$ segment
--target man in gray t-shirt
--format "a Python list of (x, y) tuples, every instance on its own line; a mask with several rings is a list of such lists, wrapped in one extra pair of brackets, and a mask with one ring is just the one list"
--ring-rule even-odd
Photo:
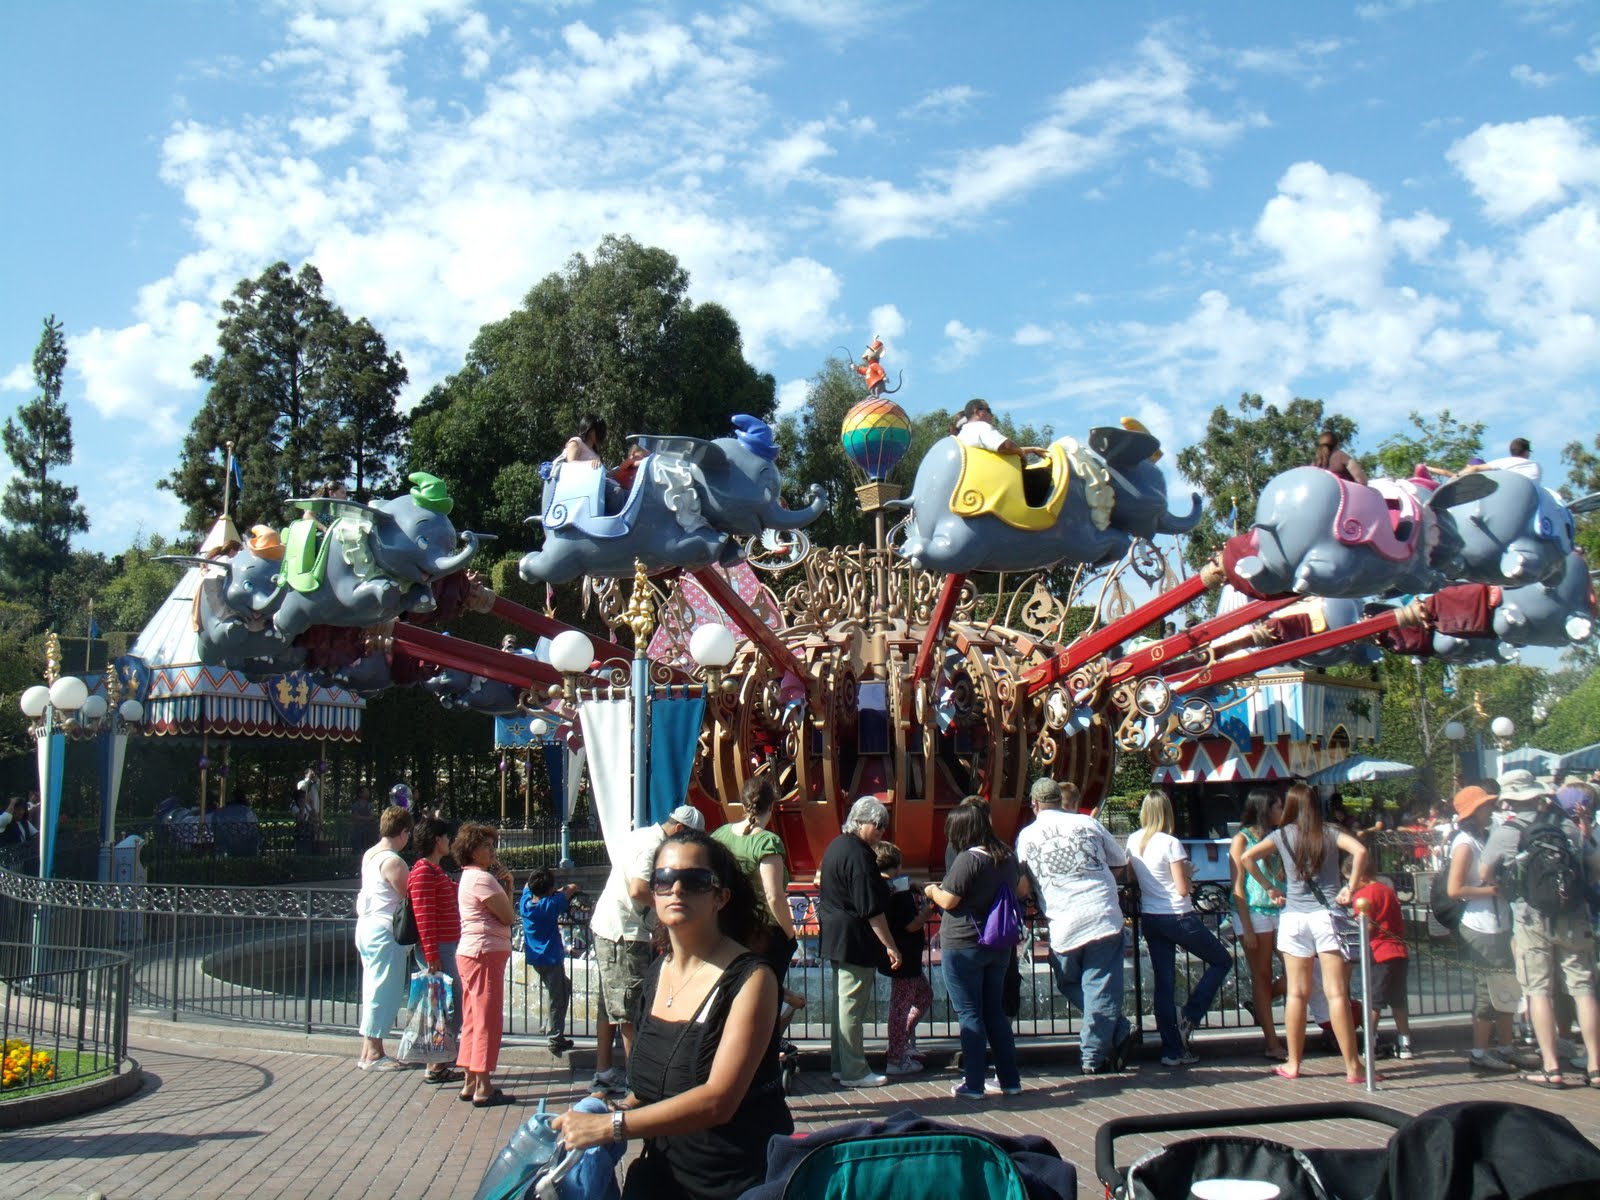
[[(1600, 1087), (1600, 1003), (1596, 997), (1595, 938), (1586, 907), (1580, 906), (1577, 911), (1548, 914), (1538, 911), (1522, 897), (1512, 899), (1512, 947), (1518, 979), (1527, 998), (1529, 1014), (1542, 1057), (1542, 1069), (1523, 1078), (1550, 1087), (1564, 1086), (1552, 993), (1557, 968), (1562, 972), (1564, 988), (1575, 1002), (1587, 1057), (1587, 1081)], [(1490, 833), (1483, 852), (1483, 873), (1486, 878), (1512, 879), (1526, 830), (1543, 815), (1553, 819), (1574, 850), (1584, 858), (1585, 881), (1600, 879), (1600, 855), (1528, 770), (1516, 770), (1499, 777), (1501, 799), (1514, 811), (1511, 820), (1497, 824)]]

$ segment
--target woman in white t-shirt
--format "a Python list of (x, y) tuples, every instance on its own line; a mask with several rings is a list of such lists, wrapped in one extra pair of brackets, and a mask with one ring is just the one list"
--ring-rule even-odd
[[(1495, 807), (1494, 797), (1482, 788), (1473, 785), (1460, 790), (1453, 799), (1458, 828), (1449, 845), (1446, 884), (1449, 897), (1463, 904), (1458, 932), (1474, 971), (1473, 1036), (1470, 1064), (1476, 1070), (1510, 1072), (1519, 1068), (1508, 1052), (1512, 1044), (1511, 1014), (1496, 1010), (1491, 999), (1489, 975), (1513, 970), (1510, 913), (1493, 878), (1484, 876), (1482, 865), (1486, 837)], [(1490, 1047), (1490, 1036), (1496, 1029), (1505, 1054)]]
[[(1171, 802), (1163, 792), (1150, 792), (1141, 805), (1142, 829), (1128, 840), (1130, 859), (1141, 890), (1141, 925), (1149, 954), (1154, 980), (1154, 1012), (1162, 1043), (1162, 1064), (1172, 1068), (1199, 1061), (1189, 1048), (1189, 1038), (1203, 1019), (1233, 963), (1226, 949), (1195, 913), (1190, 899), (1191, 865), (1182, 843), (1173, 834), (1175, 819)], [(1197, 986), (1190, 993), (1181, 1015), (1176, 1007), (1176, 951), (1180, 946), (1207, 966)]]

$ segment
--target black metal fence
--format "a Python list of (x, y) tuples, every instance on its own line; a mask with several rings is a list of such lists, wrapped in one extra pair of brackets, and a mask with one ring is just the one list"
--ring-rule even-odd
[(24, 1097), (41, 1088), (66, 1086), (116, 1074), (126, 1058), (131, 957), (122, 953), (52, 941), (53, 914), (37, 908), (28, 914), (29, 923), (36, 912), (42, 922), (37, 931), (45, 940), (17, 936), (11, 906), (6, 906), (0, 925), (0, 1040), (5, 1050), (0, 1072), (0, 1100)]
[[(133, 1010), (178, 1019), (187, 1016), (314, 1030), (352, 1030), (357, 1023), (361, 984), (352, 891), (305, 886), (103, 885), (34, 878), (0, 869), (0, 941), (28, 942), (36, 915), (52, 943), (85, 954), (112, 947), (129, 960), (126, 997)], [(1421, 900), (1408, 903), (1411, 1014), (1418, 1016), (1466, 1012), (1471, 1000), (1471, 977), (1453, 939), (1430, 938)], [(1019, 959), (1021, 983), (1017, 1031), (1023, 1037), (1064, 1038), (1077, 1034), (1079, 1018), (1056, 989), (1048, 960), (1048, 930), (1041, 918), (1029, 917)], [(787, 985), (807, 999), (791, 1030), (798, 1039), (827, 1038), (833, 996), (831, 972), (818, 957), (814, 894), (797, 890), (792, 896), (802, 940)], [(573, 990), (567, 1033), (593, 1035), (600, 984), (583, 908), (576, 908), (565, 928)], [(515, 953), (507, 970), (506, 1030), (511, 1035), (545, 1034), (545, 998), (537, 976)], [(1252, 1028), (1249, 976), (1241, 945), (1229, 939), (1234, 967), (1206, 1022), (1212, 1028)], [(1153, 1031), (1148, 959), (1134, 920), (1127, 927), (1125, 1011), (1142, 1030)], [(934, 1039), (957, 1036), (957, 1024), (936, 978), (941, 955), (936, 930), (929, 937), (923, 965), (936, 982), (934, 1007), (921, 1031)], [(1225, 894), (1214, 887), (1199, 894), (1202, 918), (1214, 929), (1223, 923)], [(1203, 971), (1203, 965), (1179, 952), (1176, 990), (1180, 1005)], [(886, 1015), (890, 981), (880, 978), (878, 1013)]]

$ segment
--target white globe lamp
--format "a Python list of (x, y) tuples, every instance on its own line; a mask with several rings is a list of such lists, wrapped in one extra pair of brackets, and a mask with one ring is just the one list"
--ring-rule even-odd
[(1514, 736), (1516, 729), (1514, 722), (1508, 717), (1500, 716), (1493, 719), (1490, 726), (1491, 733), (1497, 738), (1503, 740), (1509, 740)]
[(550, 664), (564, 675), (575, 675), (586, 671), (592, 663), (594, 658), (592, 643), (587, 635), (577, 630), (567, 630), (557, 635), (552, 641), (550, 647)]
[(119, 715), (124, 722), (136, 724), (142, 722), (144, 712), (143, 705), (138, 701), (131, 698), (122, 702), (118, 709)]
[(1445, 724), (1442, 731), (1445, 738), (1452, 743), (1458, 743), (1465, 739), (1467, 730), (1460, 721), (1452, 720)]
[(108, 705), (104, 696), (96, 694), (87, 696), (81, 707), (81, 715), (84, 721), (90, 723), (99, 722), (106, 714)]
[(50, 699), (50, 693), (48, 688), (42, 685), (35, 685), (24, 690), (20, 697), (19, 706), (24, 715), (31, 719), (37, 719), (43, 716)]
[(58, 678), (49, 688), (49, 697), (51, 704), (58, 710), (64, 712), (75, 712), (82, 708), (88, 697), (88, 689), (82, 679), (71, 675)]
[(724, 669), (732, 662), (736, 648), (734, 636), (725, 626), (718, 624), (705, 624), (695, 630), (690, 640), (689, 651), (694, 660), (705, 668), (716, 670)]

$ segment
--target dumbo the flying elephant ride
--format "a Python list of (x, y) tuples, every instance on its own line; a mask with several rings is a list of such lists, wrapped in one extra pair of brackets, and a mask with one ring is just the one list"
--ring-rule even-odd
[(540, 469), (546, 480), (543, 509), (537, 521), (544, 531), (543, 547), (522, 557), (519, 574), (528, 582), (563, 583), (582, 576), (615, 577), (632, 574), (635, 558), (650, 564), (654, 570), (676, 567), (692, 570), (716, 564), (731, 565), (743, 552), (735, 538), (757, 536), (765, 530), (795, 531), (811, 524), (826, 511), (825, 493), (813, 484), (810, 504), (794, 511), (782, 505), (782, 480), (776, 464), (778, 450), (769, 425), (754, 417), (739, 414), (732, 419), (736, 435), (712, 440), (672, 436), (634, 435), (629, 438), (647, 452), (614, 512), (606, 504), (607, 474), (594, 463), (557, 461)]

